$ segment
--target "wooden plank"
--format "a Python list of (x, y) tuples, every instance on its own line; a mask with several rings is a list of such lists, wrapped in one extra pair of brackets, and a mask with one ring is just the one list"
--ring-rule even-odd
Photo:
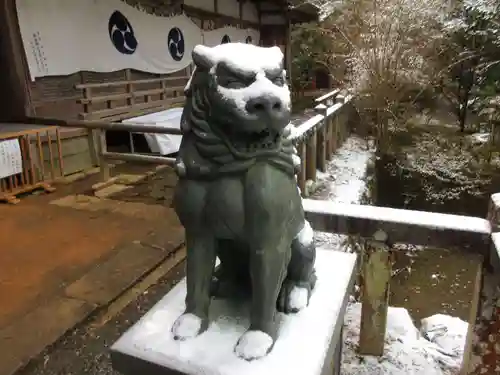
[(97, 135), (99, 142), (99, 152), (98, 154), (99, 158), (100, 176), (102, 181), (107, 181), (111, 176), (111, 169), (109, 164), (104, 155), (107, 151), (106, 134), (106, 130), (102, 129), (97, 130)]
[(88, 149), (87, 152), (84, 152), (77, 154), (63, 156), (64, 164), (64, 169), (65, 175), (69, 175), (80, 172), (87, 171), (97, 165), (93, 159)]
[(35, 135), (45, 131), (54, 130), (54, 125), (43, 126), (43, 125), (15, 123), (0, 123), (0, 140), (15, 138), (27, 135)]
[(484, 276), (482, 266), (483, 262), (479, 261), (480, 262), (472, 262), (471, 267), (475, 267), (476, 271), (476, 276), (473, 282), (473, 291), (470, 312), (468, 322), (469, 323), (468, 328), (460, 373), (460, 375), (469, 375), (476, 374), (474, 361), (471, 360), (473, 352), (477, 350), (476, 346), (478, 343), (476, 339), (481, 328), (483, 319), (480, 313), (481, 312), (480, 305), (482, 303), (481, 298), (481, 293), (484, 282)]
[(81, 113), (80, 117), (85, 120), (91, 120), (108, 118), (113, 116), (126, 114), (130, 117), (137, 116), (137, 112), (154, 108), (158, 108), (160, 110), (168, 107), (173, 104), (180, 103), (185, 101), (185, 97), (180, 97), (176, 98), (170, 98), (162, 101), (158, 100), (150, 102), (145, 103), (141, 103), (129, 106), (123, 106), (115, 108), (100, 110), (89, 113)]
[(326, 116), (324, 121), (325, 123), (324, 127), (325, 129), (325, 136), (326, 140), (325, 144), (326, 152), (325, 150), (326, 160), (330, 160), (333, 154), (334, 150), (334, 145), (332, 141), (333, 135), (333, 131), (332, 118), (328, 116)]
[[(127, 99), (131, 97), (131, 93), (120, 93), (118, 94), (112, 94), (99, 96), (99, 95), (94, 96), (90, 98), (82, 98), (78, 100), (77, 101), (78, 104), (86, 104), (101, 103), (112, 100), (123, 100)], [(85, 112), (91, 112), (91, 110), (87, 111)]]
[(335, 96), (341, 91), (338, 89), (336, 89), (319, 97), (314, 100), (316, 103), (320, 103), (327, 100), (331, 98), (333, 101), (335, 98)]
[(172, 166), (176, 163), (176, 158), (161, 156), (147, 155), (128, 153), (109, 152), (105, 152), (103, 155), (104, 159), (109, 160), (116, 160), (133, 162), (151, 164), (169, 165)]
[(389, 288), (391, 276), (391, 269), (390, 248), (386, 243), (388, 238), (385, 232), (381, 231), (377, 231), (370, 240), (366, 241), (362, 270), (361, 280), (362, 306), (359, 349), (359, 353), (363, 355), (382, 356), (384, 351), (384, 345), (387, 322), (387, 314), (389, 302)]
[(359, 235), (363, 237), (371, 237), (373, 233), (380, 229), (387, 233), (393, 242), (445, 248), (456, 246), (474, 253), (486, 255), (490, 250), (490, 243), (491, 227), (489, 221), (482, 218), (400, 209), (396, 209), (385, 207), (346, 204), (323, 201), (304, 199), (303, 204), (306, 216), (315, 230), (319, 231), (343, 234)]
[(133, 96), (137, 97), (151, 95), (157, 95), (162, 94), (166, 92), (184, 92), (184, 86), (172, 86), (174, 87), (169, 87), (154, 89), (135, 91), (133, 94)]
[(326, 172), (326, 164), (327, 166), (326, 159), (326, 145), (325, 130), (324, 126), (320, 127), (319, 127), (316, 133), (317, 138), (316, 143), (317, 141), (317, 157), (316, 155), (317, 162), (317, 166), (320, 171), (324, 173)]
[(491, 195), (489, 204), (488, 209), (487, 219), (490, 223), (493, 232), (492, 237), (492, 243), (489, 256), (486, 260), (489, 266), (495, 271), (500, 273), (500, 193)]
[(310, 180), (315, 181), (316, 179), (316, 174), (317, 168), (316, 164), (317, 158), (317, 144), (316, 131), (306, 141), (306, 158), (307, 162), (306, 167), (306, 180)]
[(74, 85), (76, 89), (95, 88), (103, 88), (125, 86), (131, 84), (135, 85), (140, 84), (149, 84), (154, 83), (169, 82), (179, 80), (183, 80), (188, 81), (190, 77), (185, 76), (181, 76), (177, 77), (173, 77), (155, 78), (150, 79), (134, 80), (117, 81), (101, 83), (87, 83)]

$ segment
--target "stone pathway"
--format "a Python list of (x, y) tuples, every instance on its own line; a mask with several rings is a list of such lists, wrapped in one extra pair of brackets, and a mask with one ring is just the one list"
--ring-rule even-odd
[(184, 233), (174, 212), (164, 198), (171, 187), (163, 185), (159, 188), (165, 193), (156, 197), (155, 203), (115, 199), (113, 194), (100, 198), (89, 195), (89, 181), (80, 181), (68, 186), (60, 185), (55, 193), (24, 197), (18, 205), (0, 204), (0, 215), (2, 222), (0, 229), (0, 375), (9, 375), (56, 340), (68, 330), (99, 308), (106, 305), (181, 246), (184, 240)]

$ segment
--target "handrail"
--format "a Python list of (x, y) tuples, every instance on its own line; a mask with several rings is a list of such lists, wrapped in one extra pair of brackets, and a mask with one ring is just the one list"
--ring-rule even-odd
[(451, 247), (458, 246), (476, 252), (480, 249), (484, 249), (489, 242), (492, 231), (489, 221), (483, 218), (401, 209), (364, 205), (342, 204), (317, 200), (304, 199), (303, 204), (306, 215), (315, 230), (343, 234), (355, 234), (364, 237), (370, 237), (378, 230), (382, 230), (389, 235), (392, 242), (437, 247)]
[(330, 98), (334, 97), (340, 93), (340, 89), (336, 89), (332, 91), (315, 99), (314, 101), (317, 103), (320, 103)]
[(182, 135), (181, 129), (169, 127), (162, 125), (153, 125), (146, 123), (128, 123), (114, 122), (83, 120), (66, 120), (53, 118), (37, 117), (35, 118), (28, 118), (40, 124), (51, 124), (55, 126), (73, 128), (98, 129), (109, 131), (127, 131), (135, 133), (152, 133), (176, 135)]

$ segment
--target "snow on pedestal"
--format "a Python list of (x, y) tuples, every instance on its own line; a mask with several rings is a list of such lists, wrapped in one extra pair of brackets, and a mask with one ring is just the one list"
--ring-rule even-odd
[(248, 306), (243, 306), (224, 300), (212, 300), (210, 314), (211, 324), (208, 330), (196, 338), (184, 341), (175, 341), (172, 336), (171, 328), (176, 318), (182, 314), (185, 306), (184, 301), (186, 290), (185, 279), (177, 285), (111, 347), (113, 366), (124, 374), (131, 375), (151, 373), (159, 374), (222, 375), (274, 375), (278, 374), (297, 375), (311, 375), (332, 374), (333, 350), (340, 339), (344, 314), (348, 298), (354, 282), (356, 255), (328, 250), (319, 249), (317, 254), (316, 269), (318, 280), (308, 307), (295, 315), (279, 314), (280, 322), (279, 336), (271, 353), (259, 360), (248, 362), (237, 357), (234, 352), (235, 345), (248, 326)]

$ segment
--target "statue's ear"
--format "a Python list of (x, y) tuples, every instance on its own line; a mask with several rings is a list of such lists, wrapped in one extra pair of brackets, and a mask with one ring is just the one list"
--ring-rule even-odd
[(270, 51), (274, 54), (277, 61), (279, 61), (280, 67), (283, 68), (284, 66), (284, 59), (285, 57), (280, 47), (276, 46), (271, 46), (273, 47), (268, 47)]
[(192, 55), (193, 60), (196, 66), (201, 70), (210, 70), (215, 63), (213, 55), (212, 48), (202, 45), (196, 45), (193, 50)]

